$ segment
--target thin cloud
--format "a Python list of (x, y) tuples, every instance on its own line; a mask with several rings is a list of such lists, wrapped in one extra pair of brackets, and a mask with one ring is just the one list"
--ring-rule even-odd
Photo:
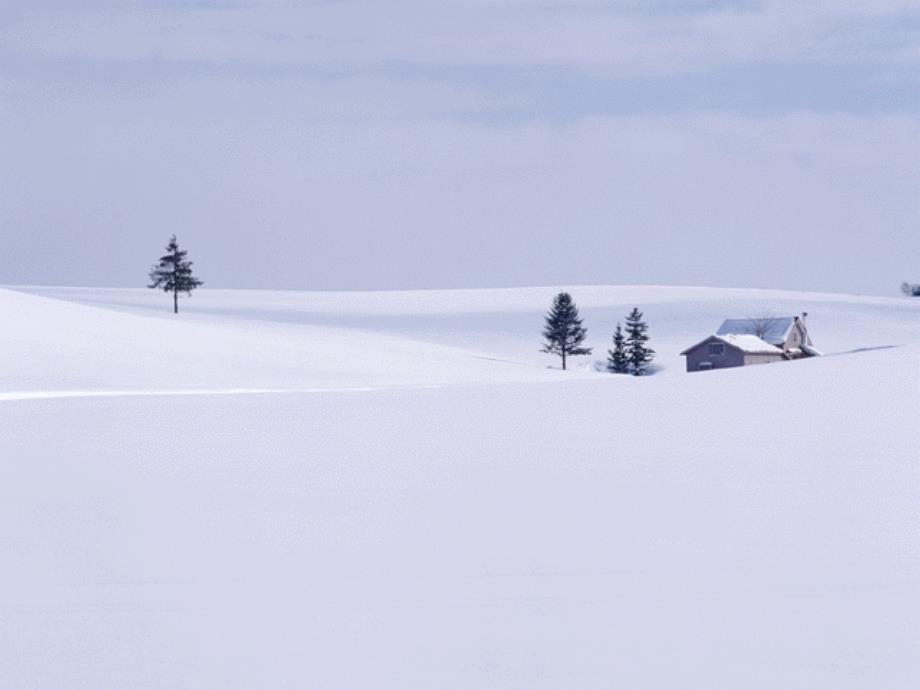
[(497, 0), (458, 3), (405, 0), (397, 7), (377, 2), (345, 2), (304, 5), (269, 3), (183, 7), (144, 3), (86, 12), (67, 9), (36, 11), (4, 30), (0, 40), (8, 49), (41, 54), (99, 59), (285, 63), (341, 63), (363, 65), (374, 63), (564, 65), (604, 68), (626, 76), (699, 71), (742, 61), (840, 62), (872, 61), (905, 63), (914, 60), (920, 10), (905, 2), (861, 3), (780, 3), (676, 2), (657, 7), (655, 12), (637, 12), (638, 3), (564, 2), (537, 5)]

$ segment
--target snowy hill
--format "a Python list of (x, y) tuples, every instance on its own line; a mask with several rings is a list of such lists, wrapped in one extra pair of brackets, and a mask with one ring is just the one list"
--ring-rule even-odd
[[(289, 389), (551, 380), (560, 378), (545, 369), (558, 363), (539, 352), (542, 317), (556, 291), (550, 288), (445, 291), (321, 293), (224, 290), (205, 290), (182, 302), (183, 314), (174, 319), (164, 294), (144, 289), (32, 288), (25, 292), (0, 289), (0, 315), (6, 327), (0, 337), (0, 391), (74, 390)], [(796, 314), (806, 311), (816, 344), (827, 353), (920, 343), (920, 305), (909, 300), (770, 291), (667, 287), (577, 287), (571, 289), (585, 319), (594, 356), (580, 359), (581, 370), (591, 371), (593, 361), (603, 362), (614, 326), (636, 304), (646, 312), (662, 373), (684, 374), (680, 351), (715, 331), (725, 317), (765, 313)]]
[[(175, 318), (164, 295), (145, 290), (30, 288), (0, 290), (0, 527), (7, 556), (0, 584), (0, 687), (377, 688), (917, 688), (920, 629), (920, 520), (920, 304), (909, 300), (787, 292), (664, 287), (572, 287), (596, 354), (568, 373), (538, 351), (541, 320), (555, 289), (334, 293), (201, 290)], [(716, 330), (723, 318), (807, 312), (812, 338), (828, 357), (688, 375), (678, 352)], [(643, 380), (597, 373), (614, 326), (635, 305), (646, 313), (661, 372)]]
[[(149, 308), (125, 312), (0, 290), (0, 316), (8, 327), (0, 338), (0, 396), (45, 391), (97, 392), (108, 391), (150, 392), (184, 390), (332, 389), (454, 382), (497, 381), (510, 375), (483, 355), (436, 344), (419, 342), (388, 333), (264, 319), (272, 313), (253, 308), (230, 316), (213, 317), (191, 312), (178, 317), (162, 312), (160, 295), (140, 293)], [(539, 368), (510, 367), (511, 380), (529, 380), (546, 376)], [(220, 306), (232, 306), (235, 295), (224, 293)]]

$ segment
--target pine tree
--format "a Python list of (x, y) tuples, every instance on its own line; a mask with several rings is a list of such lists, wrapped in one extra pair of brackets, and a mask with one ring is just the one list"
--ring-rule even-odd
[(191, 269), (193, 262), (185, 260), (187, 252), (179, 249), (175, 235), (173, 235), (167, 247), (167, 254), (160, 258), (158, 264), (154, 265), (149, 274), (151, 282), (147, 287), (152, 288), (160, 288), (167, 292), (173, 292), (174, 313), (178, 313), (178, 293), (183, 292), (190, 296), (192, 291), (204, 283), (193, 275)]
[(654, 357), (654, 351), (645, 344), (650, 340), (647, 334), (648, 326), (642, 319), (642, 313), (635, 307), (626, 318), (626, 342), (625, 349), (630, 373), (636, 376), (646, 374), (648, 370), (648, 365)]
[(543, 335), (546, 340), (542, 351), (560, 356), (562, 360), (562, 369), (566, 369), (567, 356), (574, 355), (587, 355), (591, 353), (591, 348), (580, 347), (587, 333), (579, 316), (577, 308), (569, 294), (565, 292), (561, 292), (554, 298), (551, 310), (546, 314)]
[(618, 323), (612, 339), (614, 347), (608, 351), (607, 369), (612, 373), (625, 374), (629, 373), (630, 368), (626, 348), (626, 341), (620, 324)]

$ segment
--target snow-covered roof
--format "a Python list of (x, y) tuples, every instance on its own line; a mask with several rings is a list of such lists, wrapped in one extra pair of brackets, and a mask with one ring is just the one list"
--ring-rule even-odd
[(785, 343), (798, 317), (792, 316), (787, 317), (729, 319), (725, 320), (718, 330), (717, 335), (721, 336), (730, 334), (741, 335), (751, 335), (758, 337), (758, 330), (760, 334), (759, 338), (768, 343), (781, 346)]
[(740, 350), (746, 354), (761, 354), (782, 355), (783, 351), (779, 348), (769, 343), (754, 335), (744, 334), (728, 334), (720, 335), (716, 334), (707, 338), (681, 353), (683, 355), (687, 354), (698, 347), (708, 342), (721, 342), (734, 347)]
[(733, 346), (749, 354), (782, 354), (782, 350), (779, 348), (754, 335), (746, 334), (725, 334), (715, 336), (720, 340)]

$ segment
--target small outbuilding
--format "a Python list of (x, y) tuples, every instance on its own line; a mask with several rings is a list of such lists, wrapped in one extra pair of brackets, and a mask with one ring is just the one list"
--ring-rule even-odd
[(680, 354), (686, 357), (687, 372), (760, 364), (820, 355), (819, 351), (815, 349), (807, 330), (805, 314), (801, 316), (737, 319), (727, 319), (715, 333)]

